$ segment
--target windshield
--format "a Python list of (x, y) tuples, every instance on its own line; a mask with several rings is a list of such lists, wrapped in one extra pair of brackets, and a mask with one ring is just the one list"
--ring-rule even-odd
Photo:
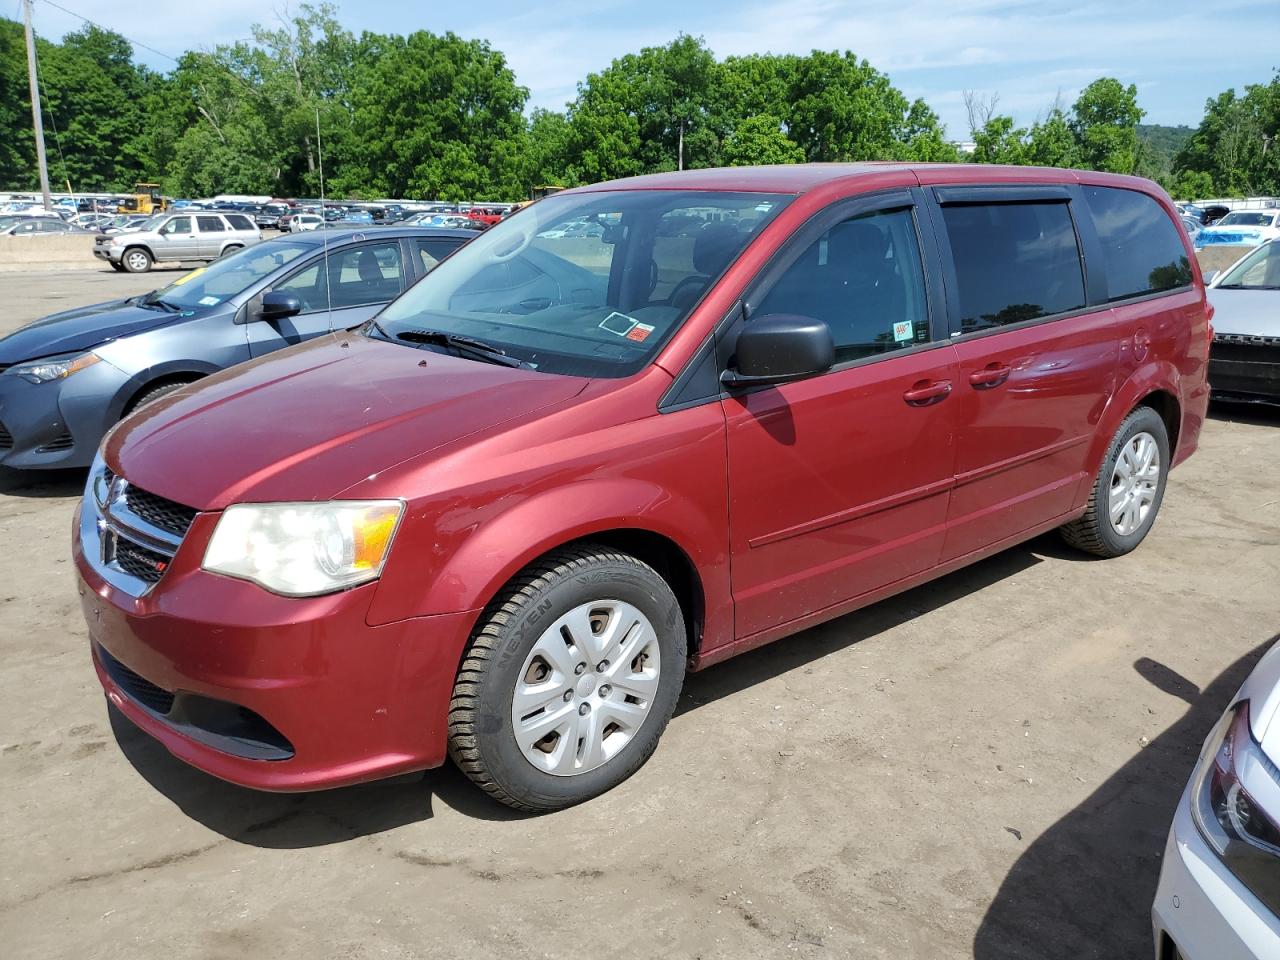
[(578, 376), (622, 377), (638, 371), (680, 325), (733, 260), (790, 199), (784, 196), (700, 191), (619, 190), (554, 196), (533, 204), (472, 240), (384, 310), (376, 325), (390, 339), (426, 329), (481, 341), (539, 369)]
[(1238, 212), (1232, 212), (1223, 217), (1219, 222), (1220, 226), (1234, 225), (1239, 226), (1252, 226), (1265, 227), (1271, 225), (1273, 215), (1268, 213)]
[(1222, 288), (1280, 289), (1280, 248), (1275, 241), (1262, 245), (1244, 258), (1223, 277), (1215, 286)]
[(239, 293), (284, 265), (318, 249), (315, 245), (281, 240), (274, 240), (245, 248), (215, 261), (208, 266), (194, 270), (145, 298), (151, 303), (161, 302), (184, 309), (198, 309), (216, 306)]

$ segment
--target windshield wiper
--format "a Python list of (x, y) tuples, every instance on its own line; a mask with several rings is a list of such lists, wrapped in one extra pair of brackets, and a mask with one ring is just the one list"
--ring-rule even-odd
[(534, 365), (508, 354), (500, 348), (486, 342), (459, 335), (436, 330), (418, 329), (412, 329), (394, 334), (395, 339), (411, 343), (446, 346), (474, 359), (515, 368), (535, 369)]

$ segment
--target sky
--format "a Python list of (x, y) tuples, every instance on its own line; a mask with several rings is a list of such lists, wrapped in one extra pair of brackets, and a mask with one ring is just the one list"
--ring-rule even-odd
[[(1198, 125), (1206, 100), (1228, 88), (1268, 82), (1280, 62), (1280, 46), (1273, 42), (1280, 26), (1280, 0), (1186, 0), (1049, 3), (1030, 0), (900, 0), (876, 3), (821, 0), (651, 0), (641, 3), (612, 0), (488, 0), (484, 4), (414, 2), (410, 0), (338, 0), (339, 18), (353, 32), (406, 33), (421, 29), (486, 39), (506, 55), (519, 83), (530, 90), (529, 107), (563, 108), (581, 79), (625, 53), (668, 42), (682, 32), (703, 37), (718, 57), (755, 53), (804, 53), (816, 48), (850, 50), (886, 74), (910, 98), (923, 97), (946, 124), (950, 139), (968, 140), (964, 90), (998, 98), (998, 112), (1012, 114), (1020, 125), (1032, 123), (1057, 99), (1068, 107), (1083, 87), (1102, 75), (1136, 85), (1147, 123)], [(168, 56), (249, 37), (252, 22), (270, 23), (288, 8), (281, 0), (215, 0), (205, 3), (157, 3), (153, 0), (58, 0), (58, 4)], [(83, 23), (44, 0), (34, 0), (36, 33), (55, 40)], [(173, 67), (170, 59), (136, 46), (136, 59), (158, 70)]]

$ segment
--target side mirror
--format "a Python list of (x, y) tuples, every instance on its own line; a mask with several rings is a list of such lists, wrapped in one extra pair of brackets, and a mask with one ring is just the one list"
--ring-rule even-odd
[(835, 349), (830, 330), (823, 321), (809, 317), (787, 314), (769, 314), (747, 322), (738, 337), (735, 348), (735, 365), (721, 374), (721, 382), (731, 386), (748, 386), (758, 384), (781, 383), (817, 374), (829, 369), (835, 362)]
[(259, 316), (261, 320), (275, 320), (297, 315), (302, 311), (302, 305), (300, 299), (296, 296), (286, 293), (272, 291), (263, 295)]

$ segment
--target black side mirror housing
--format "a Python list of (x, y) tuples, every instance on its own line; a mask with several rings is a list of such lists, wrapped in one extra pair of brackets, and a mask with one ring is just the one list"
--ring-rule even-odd
[(263, 294), (259, 317), (263, 320), (275, 320), (297, 315), (302, 311), (301, 299), (291, 294), (273, 291)]
[(722, 374), (721, 381), (729, 386), (781, 383), (814, 375), (825, 371), (835, 364), (835, 348), (830, 330), (824, 322), (815, 318), (789, 314), (769, 314), (749, 321), (743, 327), (736, 341), (734, 365)]

